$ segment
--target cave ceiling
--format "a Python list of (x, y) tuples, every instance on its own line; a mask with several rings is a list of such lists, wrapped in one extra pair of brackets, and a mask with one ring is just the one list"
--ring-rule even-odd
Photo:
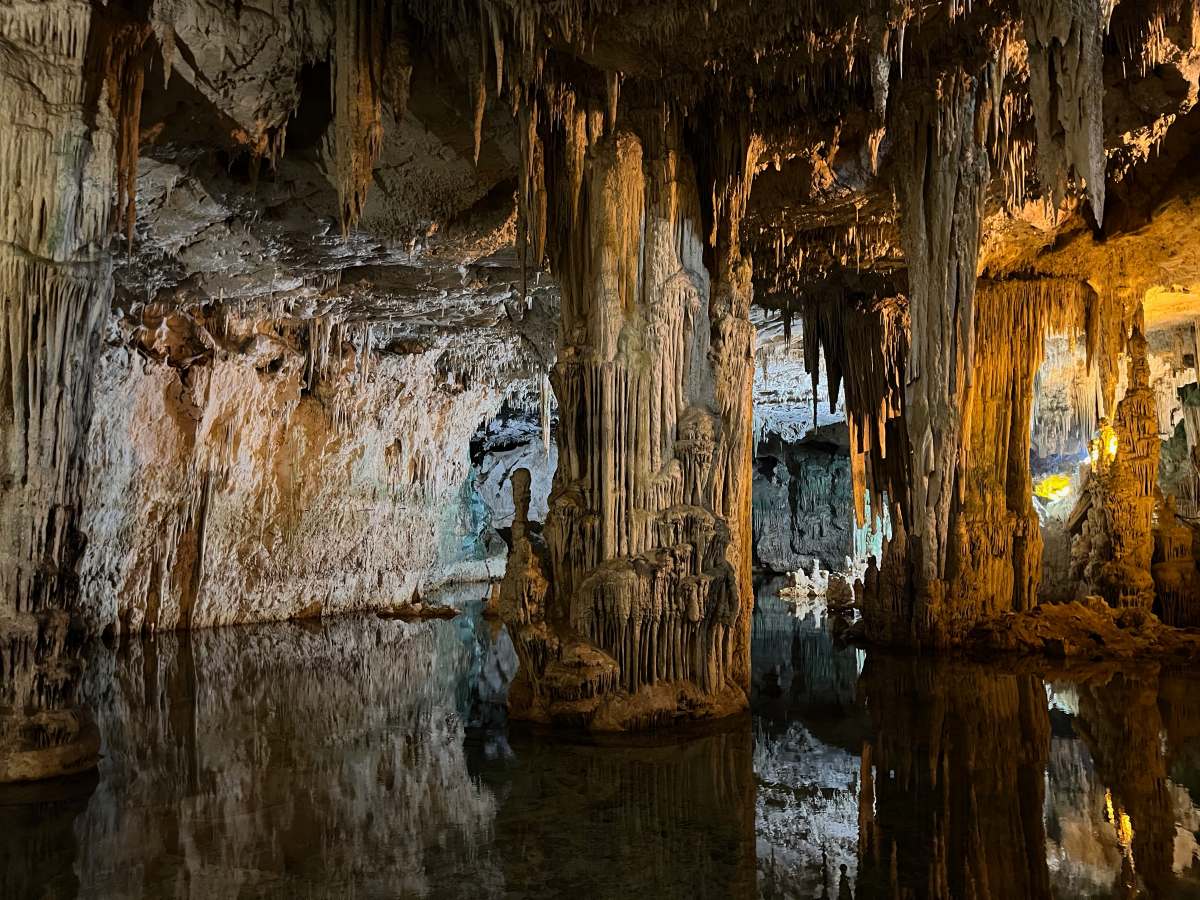
[[(1078, 280), (1121, 295), (1128, 307), (1145, 298), (1148, 328), (1190, 323), (1190, 299), (1200, 288), (1200, 253), (1192, 236), (1200, 177), (1195, 162), (1200, 59), (1191, 4), (1117, 2), (1103, 38), (1103, 144), (1108, 174), (1102, 226), (1078, 177), (1061, 195), (1040, 183), (1027, 42), (1017, 2), (633, 2), (351, 3), (345, 10), (319, 0), (235, 3), (176, 0), (112, 12), (148, 23), (138, 145), (136, 218), (116, 265), (118, 307), (133, 311), (148, 303), (181, 310), (215, 300), (259, 304), (300, 317), (334, 313), (388, 331), (396, 341), (489, 341), (491, 332), (525, 332), (541, 358), (553, 353), (545, 322), (523, 322), (527, 306), (551, 315), (555, 285), (535, 259), (521, 259), (517, 203), (522, 157), (518, 109), (540, 90), (600, 98), (621, 117), (682, 116), (694, 131), (736, 129), (755, 135), (758, 165), (741, 232), (753, 259), (757, 303), (765, 309), (791, 308), (799, 298), (905, 294), (907, 276), (897, 228), (895, 131), (912, 97), (935, 89), (937, 74), (955, 66), (988, 71), (995, 84), (989, 150), (992, 160), (979, 273), (991, 279), (1042, 276)], [(356, 222), (342, 235), (334, 107), (338, 15), (356, 15), (385, 24), (380, 141)]]

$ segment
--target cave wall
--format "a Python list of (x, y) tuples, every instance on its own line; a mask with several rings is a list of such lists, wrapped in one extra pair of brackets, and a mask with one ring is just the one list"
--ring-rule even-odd
[(843, 447), (818, 442), (788, 442), (776, 438), (758, 446), (756, 454), (753, 488), (753, 525), (755, 562), (776, 574), (811, 569), (815, 559), (825, 570), (840, 571), (846, 569), (846, 560), (855, 555), (855, 538), (850, 454)]
[(145, 317), (103, 350), (95, 374), (95, 412), (87, 443), (82, 524), (89, 540), (80, 568), (83, 615), (91, 629), (134, 633), (330, 614), (403, 603), (449, 574), (487, 576), (487, 570), (468, 571), (481, 523), (471, 521), (469, 440), (474, 429), (498, 409), (502, 396), (493, 379), (480, 377), (468, 383), (447, 364), (444, 350), (366, 349), (352, 329), (335, 322), (262, 321), (217, 312)]

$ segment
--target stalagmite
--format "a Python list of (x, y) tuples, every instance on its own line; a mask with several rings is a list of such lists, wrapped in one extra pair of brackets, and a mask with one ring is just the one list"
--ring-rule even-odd
[[(714, 192), (715, 266), (705, 265), (697, 169), (681, 145), (676, 123), (648, 116), (645, 137), (625, 126), (585, 146), (571, 123), (592, 114), (568, 109), (565, 153), (545, 160), (547, 180), (562, 190), (544, 207), (554, 211), (548, 248), (563, 289), (562, 345), (552, 374), (559, 411), (559, 463), (545, 528), (545, 562), (531, 569), (534, 553), (515, 535), (501, 605), (522, 659), (524, 684), (510, 704), (514, 715), (613, 730), (687, 717), (723, 715), (745, 707), (748, 684), (751, 534), (750, 482), (753, 332), (748, 320), (750, 272), (737, 247), (737, 225), (752, 158), (746, 148), (719, 165)], [(514, 499), (519, 508), (523, 482), (514, 482)]]
[(1084, 497), (1079, 501), (1086, 511), (1086, 522), (1072, 546), (1075, 575), (1082, 580), (1081, 590), (1100, 595), (1113, 606), (1150, 610), (1154, 601), (1154, 584), (1151, 572), (1154, 543), (1153, 529), (1160, 446), (1154, 393), (1149, 389), (1145, 339), (1136, 328), (1129, 341), (1128, 390), (1118, 405), (1112, 426), (1103, 423), (1091, 450), (1091, 472)]

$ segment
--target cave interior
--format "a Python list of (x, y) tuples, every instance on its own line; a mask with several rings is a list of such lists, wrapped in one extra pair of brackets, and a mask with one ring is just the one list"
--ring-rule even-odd
[[(252, 886), (228, 875), (251, 856), (291, 877), (263, 890), (447, 895), (462, 874), (411, 832), (391, 832), (400, 856), (366, 873), (389, 840), (360, 833), (351, 789), (310, 797), (286, 827), (266, 818), (257, 827), (284, 846), (214, 841), (201, 879), (170, 803), (117, 826), (141, 770), (206, 798), (243, 765), (238, 738), (271, 747), (286, 769), (342, 779), (352, 751), (305, 757), (304, 715), (319, 735), (406, 733), (443, 754), (370, 758), (382, 784), (405, 783), (427, 826), (454, 831), (453, 855), (485, 859), (480, 895), (521, 881), (539, 896), (579, 889), (560, 866), (532, 864), (522, 838), (573, 855), (523, 803), (545, 786), (527, 769), (498, 776), (489, 762), (516, 754), (590, 798), (612, 790), (622, 831), (654, 858), (615, 853), (605, 891), (767, 896), (1200, 896), (1199, 733), (1189, 715), (1200, 632), (1200, 2), (1160, 0), (0, 0), (0, 806), (20, 823), (0, 849), (11, 896), (223, 896)], [(159, 815), (175, 834), (152, 860), (128, 857), (129, 830), (158, 828)], [(319, 882), (287, 842), (318, 841), (332, 881)], [(257, 751), (241, 783), (268, 798), (280, 790)], [(94, 860), (108, 852), (155, 874), (123, 882)], [(721, 862), (681, 866), (680, 828)], [(255, 704), (292, 711), (267, 730)]]

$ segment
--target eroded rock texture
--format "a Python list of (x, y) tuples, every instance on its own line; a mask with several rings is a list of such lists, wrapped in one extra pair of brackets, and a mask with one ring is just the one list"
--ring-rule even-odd
[(94, 631), (139, 632), (321, 615), (406, 602), (465, 560), (452, 544), (462, 487), (469, 477), (469, 436), (500, 404), (496, 372), (457, 373), (441, 349), (388, 345), (372, 348), (361, 330), (332, 320), (259, 322), (227, 312), (182, 314), (144, 312), (130, 343), (113, 342), (97, 362), (94, 419), (89, 436), (83, 526), (92, 538), (80, 567), (84, 616)]
[(750, 388), (753, 342), (745, 267), (724, 221), (716, 272), (705, 264), (701, 209), (694, 164), (668, 126), (666, 135), (644, 140), (631, 130), (618, 129), (581, 150), (581, 156), (555, 161), (555, 178), (573, 178), (579, 215), (554, 226), (570, 228), (551, 252), (563, 288), (562, 343), (552, 377), (559, 406), (559, 460), (540, 555), (518, 531), (528, 505), (528, 473), (514, 483), (514, 552), (502, 592), (502, 608), (523, 662), (523, 715), (540, 720), (575, 720), (608, 729), (673, 717), (730, 713), (744, 707), (748, 685), (750, 585)]
[(137, 111), (126, 113), (120, 104), (126, 47), (91, 42), (93, 10), (88, 3), (64, 2), (5, 4), (0, 10), (0, 35), (7, 50), (0, 72), (0, 123), (6, 135), (1, 161), (0, 235), (0, 479), (0, 782), (68, 773), (93, 764), (98, 745), (90, 719), (72, 705), (77, 665), (68, 645), (77, 596), (76, 564), (83, 545), (78, 523), (83, 444), (91, 412), (90, 382), (103, 313), (112, 293), (111, 262), (106, 250), (120, 130)]

